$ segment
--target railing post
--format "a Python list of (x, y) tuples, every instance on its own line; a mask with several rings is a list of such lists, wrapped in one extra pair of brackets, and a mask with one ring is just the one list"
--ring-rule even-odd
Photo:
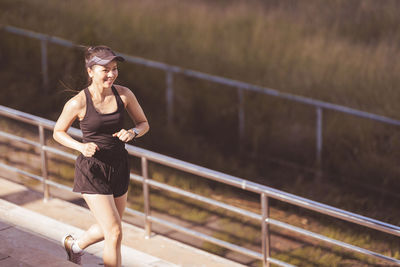
[(143, 157), (141, 159), (142, 166), (143, 186), (144, 205), (145, 221), (145, 237), (146, 239), (150, 238), (151, 234), (151, 222), (148, 217), (150, 216), (150, 205), (149, 190), (149, 186), (147, 182), (148, 178), (148, 163), (147, 158)]
[(48, 89), (49, 84), (48, 77), (48, 62), (47, 44), (47, 40), (43, 39), (41, 39), (41, 64), (42, 68), (43, 84), (44, 90), (47, 91)]
[(244, 142), (245, 130), (245, 121), (244, 102), (243, 90), (242, 88), (238, 88), (237, 90), (238, 94), (238, 102), (239, 100), (238, 107), (238, 123), (239, 143), (239, 150), (242, 151)]
[(268, 199), (265, 193), (261, 193), (261, 199), (262, 227), (262, 245), (263, 265), (265, 267), (270, 267), (270, 264), (268, 260), (271, 257), (270, 252), (270, 238), (269, 223), (268, 225), (267, 220), (269, 217), (269, 206)]
[(173, 73), (171, 70), (167, 70), (166, 73), (166, 94), (167, 114), (167, 124), (170, 129), (172, 127), (173, 117), (174, 109), (173, 111), (174, 99), (173, 80)]
[(322, 164), (322, 155), (323, 139), (322, 135), (323, 135), (322, 131), (323, 117), (322, 107), (317, 107), (316, 110), (316, 165), (318, 176), (322, 175), (321, 174)]
[(41, 125), (39, 125), (39, 135), (41, 147), (41, 152), (40, 150), (41, 156), (41, 165), (42, 169), (43, 185), (44, 202), (47, 202), (50, 196), (49, 189), (49, 187), (47, 183), (48, 175), (47, 156), (47, 154), (45, 150), (43, 148), (45, 145), (45, 140), (44, 127)]

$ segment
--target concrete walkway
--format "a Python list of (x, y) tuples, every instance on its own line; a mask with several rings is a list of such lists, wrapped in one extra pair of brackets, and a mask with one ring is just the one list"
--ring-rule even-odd
[[(62, 237), (65, 233), (69, 233), (79, 237), (89, 226), (95, 222), (89, 210), (69, 202), (54, 198), (44, 203), (39, 193), (22, 185), (0, 178), (0, 266), (77, 266), (65, 260), (67, 256), (60, 243)], [(239, 264), (159, 235), (154, 235), (149, 239), (145, 239), (143, 229), (123, 222), (123, 234), (122, 260), (123, 266), (140, 267), (171, 267), (175, 266), (194, 267), (209, 267), (230, 266), (235, 267), (244, 266)], [(102, 265), (102, 250), (103, 246), (102, 242), (90, 247), (82, 259), (83, 266), (97, 266)]]
[[(45, 238), (21, 229), (18, 226), (10, 224), (0, 220), (0, 266), (5, 267), (11, 267), (18, 266), (22, 267), (35, 266), (59, 266), (64, 267), (71, 266), (76, 266), (76, 265), (65, 260), (65, 253), (56, 244)], [(3, 208), (10, 208), (8, 204), (1, 203), (1, 212), (3, 212)]]
[[(74, 266), (65, 261), (65, 253), (59, 242), (66, 233), (70, 233), (74, 236), (78, 236), (82, 234), (83, 230), (31, 211), (6, 201), (0, 199), (0, 220), (2, 223), (2, 229), (0, 232), (0, 236), (3, 241), (0, 249), (4, 255), (9, 254), (12, 259), (18, 259), (23, 262), (35, 266), (58, 266), (62, 263), (62, 266)], [(142, 252), (135, 250), (124, 245), (122, 251), (124, 266), (131, 267), (137, 267), (141, 266), (146, 267), (173, 267), (177, 266)], [(84, 266), (97, 266), (102, 264), (102, 242), (89, 247), (88, 251), (83, 257)]]

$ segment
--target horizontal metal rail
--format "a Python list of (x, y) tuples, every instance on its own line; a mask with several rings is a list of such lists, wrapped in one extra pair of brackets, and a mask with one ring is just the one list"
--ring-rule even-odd
[[(400, 126), (400, 120), (393, 119), (388, 117), (375, 114), (327, 102), (288, 93), (281, 92), (277, 90), (227, 78), (209, 74), (193, 70), (187, 69), (177, 66), (138, 57), (118, 52), (115, 53), (122, 56), (129, 62), (141, 65), (163, 70), (167, 72), (178, 73), (188, 76), (221, 84), (250, 91), (256, 92), (289, 100), (304, 104), (345, 113), (394, 125)], [(23, 36), (45, 41), (67, 47), (79, 47), (79, 45), (67, 40), (49, 35), (7, 25), (0, 25), (1, 28), (8, 32)]]
[[(140, 148), (127, 145), (126, 147), (130, 155), (142, 158), (167, 166), (219, 182), (246, 190), (262, 194), (275, 199), (337, 218), (341, 219), (394, 235), (400, 237), (400, 227), (349, 212), (278, 190), (196, 165), (182, 161)], [(130, 176), (132, 180), (147, 184), (158, 189), (178, 194), (206, 204), (227, 210), (255, 220), (262, 221), (262, 216), (258, 214), (239, 208), (165, 184), (149, 179), (144, 179), (141, 175), (131, 174)], [(265, 219), (265, 223), (278, 227), (346, 249), (393, 263), (400, 264), (400, 260), (377, 253), (340, 241), (329, 238), (270, 218)], [(227, 248), (258, 259), (263, 259), (263, 254), (258, 253), (244, 248), (183, 227), (153, 216), (148, 216), (149, 221), (154, 222)], [(0, 115), (18, 120), (49, 129), (51, 130), (55, 123), (38, 117), (8, 108), (0, 106)], [(47, 152), (53, 153), (72, 160), (75, 160), (77, 156), (70, 153), (29, 140), (28, 139), (0, 131), (0, 136), (15, 141), (38, 147)], [(26, 176), (42, 182), (46, 184), (71, 191), (73, 188), (51, 181), (47, 180), (42, 177), (16, 168), (0, 162), (0, 167)], [(268, 257), (266, 262), (277, 264), (281, 266), (291, 266), (278, 260)], [(71, 128), (70, 134), (79, 138), (81, 134), (79, 130)], [(142, 213), (129, 209), (127, 211), (133, 215), (145, 216)]]
[(30, 173), (26, 171), (24, 171), (6, 164), (0, 162), (0, 167), (9, 171), (10, 171), (26, 176), (35, 180), (43, 182), (44, 179), (41, 176)]
[(189, 163), (170, 157), (136, 147), (127, 146), (127, 149), (130, 154), (139, 157), (145, 157), (149, 160), (154, 162), (190, 173), (239, 188), (257, 193), (264, 193), (269, 197), (288, 203), (308, 209), (327, 215), (347, 221), (355, 223), (374, 229), (395, 235), (400, 237), (400, 227), (386, 223), (350, 212), (343, 210), (324, 204), (304, 198), (259, 184), (243, 179), (226, 174), (203, 167)]
[(4, 29), (5, 31), (19, 35), (28, 37), (40, 40), (46, 41), (57, 44), (67, 47), (77, 47), (77, 45), (72, 42), (58, 37), (54, 37), (49, 35), (35, 32), (28, 30), (15, 27), (7, 25), (0, 25), (0, 28)]
[(180, 232), (185, 233), (194, 237), (196, 237), (202, 240), (210, 242), (240, 253), (257, 259), (262, 259), (262, 254), (256, 252), (233, 244), (216, 238), (210, 236), (181, 226), (153, 216), (150, 216), (149, 219), (153, 222), (157, 223), (161, 225), (167, 226), (168, 228), (176, 230)]
[(2, 131), (0, 131), (0, 136), (5, 138), (10, 139), (14, 141), (30, 145), (34, 146), (38, 148), (42, 147), (41, 146), (41, 144), (37, 142), (32, 141), (22, 137), (16, 136), (12, 134), (7, 133)]
[(393, 263), (400, 264), (400, 260), (377, 253), (369, 250), (365, 249), (343, 242), (309, 231), (283, 222), (272, 219), (267, 219), (266, 222), (277, 227), (297, 233), (307, 237), (311, 237), (318, 240), (325, 242), (331, 245), (333, 245), (356, 252), (363, 254), (367, 256), (372, 256), (378, 259)]
[(76, 160), (78, 156), (75, 155), (58, 149), (47, 146), (44, 146), (43, 149), (48, 152), (62, 156), (71, 160)]
[(50, 130), (54, 128), (56, 122), (46, 119), (27, 113), (17, 110), (1, 105), (0, 106), (0, 114), (6, 117), (20, 121), (33, 125), (40, 126), (40, 125)]
[(233, 212), (237, 214), (242, 215), (255, 220), (261, 221), (261, 215), (227, 204), (202, 196), (181, 189), (176, 187), (170, 186), (169, 185), (152, 180), (148, 180), (148, 184), (159, 189), (173, 193), (178, 194), (182, 196), (190, 198), (194, 200), (200, 201), (206, 204)]
[[(47, 129), (49, 130), (53, 130), (56, 122), (43, 118), (27, 113), (14, 109), (1, 105), (0, 106), (0, 115), (13, 119), (37, 126), (42, 126)], [(68, 133), (76, 137), (81, 138), (82, 134), (80, 130), (72, 127), (68, 130)]]

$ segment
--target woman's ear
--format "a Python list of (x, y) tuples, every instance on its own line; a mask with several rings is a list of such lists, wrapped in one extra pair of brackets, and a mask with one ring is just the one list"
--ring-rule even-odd
[(92, 78), (93, 76), (93, 72), (92, 68), (88, 67), (87, 70), (89, 77)]

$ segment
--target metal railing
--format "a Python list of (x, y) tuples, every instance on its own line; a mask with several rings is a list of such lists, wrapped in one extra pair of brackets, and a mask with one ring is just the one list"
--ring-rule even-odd
[[(245, 100), (243, 91), (251, 91), (307, 105), (313, 106), (316, 112), (315, 123), (316, 131), (315, 129), (316, 166), (318, 170), (322, 165), (323, 135), (323, 110), (331, 110), (377, 121), (388, 124), (400, 126), (400, 120), (397, 120), (383, 116), (362, 111), (347, 107), (326, 102), (305, 97), (282, 92), (277, 90), (235, 80), (213, 75), (168, 64), (121, 53), (117, 53), (125, 58), (127, 62), (165, 71), (166, 83), (166, 92), (165, 96), (167, 105), (166, 110), (168, 125), (171, 125), (174, 115), (174, 75), (179, 74), (189, 77), (229, 86), (237, 89), (238, 101), (238, 135), (240, 139), (239, 145), (243, 144), (243, 140), (245, 135), (245, 111), (244, 104)], [(49, 42), (66, 47), (79, 47), (71, 41), (48, 35), (6, 25), (0, 25), (0, 28), (10, 33), (40, 40), (41, 44), (41, 55), (43, 82), (44, 88), (48, 87), (47, 47)]]
[[(144, 207), (144, 213), (128, 208), (127, 212), (133, 215), (144, 217), (145, 235), (150, 238), (152, 222), (218, 245), (262, 261), (264, 266), (275, 264), (281, 266), (294, 266), (271, 257), (270, 234), (270, 225), (298, 234), (325, 242), (332, 245), (379, 259), (394, 264), (400, 265), (400, 260), (315, 233), (271, 218), (269, 214), (270, 207), (269, 200), (274, 199), (336, 218), (383, 232), (400, 238), (400, 227), (353, 213), (278, 190), (243, 179), (212, 170), (130, 145), (125, 145), (130, 155), (141, 158), (142, 175), (130, 174), (132, 180), (142, 183), (143, 187)], [(227, 242), (157, 217), (151, 214), (151, 207), (149, 199), (150, 187), (173, 193), (223, 209), (260, 222), (262, 234), (262, 253)], [(240, 208), (163, 183), (150, 179), (148, 172), (148, 161), (153, 162), (221, 183), (259, 194), (261, 207), (260, 214)], [(0, 115), (37, 126), (39, 134), (39, 143), (0, 130), (0, 137), (34, 146), (40, 149), (42, 176), (35, 175), (4, 163), (0, 163), (0, 167), (32, 178), (42, 182), (45, 201), (50, 196), (49, 185), (72, 191), (70, 187), (48, 180), (47, 153), (55, 154), (70, 159), (75, 160), (77, 156), (46, 145), (44, 129), (52, 130), (55, 122), (6, 107), (0, 105)], [(71, 128), (68, 133), (80, 139), (82, 135), (79, 129)]]

